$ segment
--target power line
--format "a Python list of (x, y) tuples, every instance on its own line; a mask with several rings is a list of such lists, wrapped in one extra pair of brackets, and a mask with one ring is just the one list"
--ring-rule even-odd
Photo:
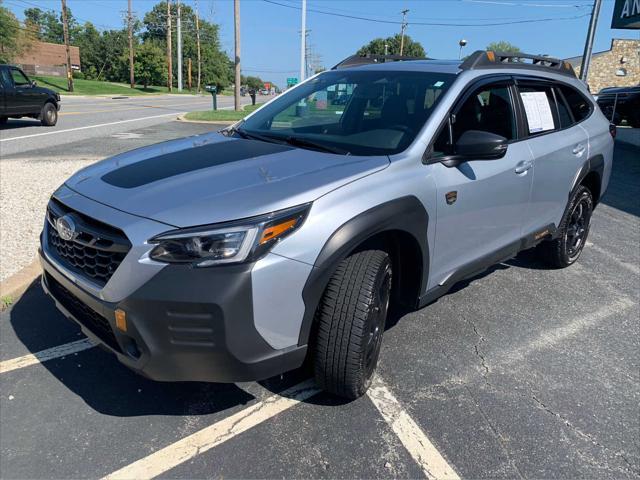
[[(590, 12), (585, 14), (566, 17), (556, 17), (536, 19), (527, 19), (501, 22), (481, 23), (454, 23), (432, 22), (411, 22), (411, 26), (430, 26), (453, 27), (473, 27), (496, 26), (519, 24), (533, 23), (555, 21), (574, 20), (590, 16)], [(320, 14), (371, 22), (376, 23), (380, 23), (396, 25), (402, 25), (403, 21), (388, 20), (384, 20), (354, 15), (350, 15), (320, 10), (308, 7), (308, 11)], [(280, 3), (273, 0), (261, 0), (264, 2), (292, 9), (301, 10), (298, 6)]]

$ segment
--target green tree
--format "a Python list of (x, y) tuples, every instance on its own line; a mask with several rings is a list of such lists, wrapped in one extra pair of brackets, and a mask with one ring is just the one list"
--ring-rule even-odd
[(493, 42), (487, 45), (486, 50), (488, 51), (492, 51), (504, 53), (519, 53), (521, 52), (520, 48), (506, 41), (496, 41), (498, 42)]
[[(46, 42), (61, 44), (64, 43), (63, 27), (61, 14), (50, 10), (45, 11), (36, 7), (34, 8), (28, 8), (24, 10), (25, 24), (30, 30), (35, 32), (37, 39)], [(67, 8), (70, 43), (74, 44), (77, 35), (81, 28), (69, 8)]]
[(102, 48), (101, 37), (100, 33), (91, 22), (86, 22), (82, 27), (77, 34), (75, 43), (79, 48), (81, 61), (82, 71), (86, 78), (95, 79), (98, 75), (104, 62), (104, 52)]
[[(357, 52), (358, 55), (372, 54), (379, 55), (385, 55), (385, 44), (387, 45), (388, 55), (400, 55), (401, 35), (397, 34), (387, 38), (377, 38), (373, 40), (368, 44), (360, 48)], [(410, 36), (404, 35), (403, 56), (420, 57), (425, 57), (426, 53), (420, 42), (414, 41)]]
[(9, 63), (19, 54), (25, 50), (30, 46), (32, 39), (29, 30), (21, 27), (19, 22), (12, 12), (3, 6), (0, 0), (0, 63)]
[(166, 85), (167, 73), (165, 58), (165, 52), (157, 45), (151, 42), (147, 42), (139, 46), (135, 51), (134, 73), (137, 82), (142, 84), (146, 89), (150, 85)]
[[(228, 55), (221, 50), (219, 38), (219, 26), (201, 19), (200, 26), (202, 69), (202, 85), (215, 84), (221, 90), (232, 82), (232, 66)], [(161, 1), (145, 14), (142, 22), (143, 28), (141, 35), (144, 43), (152, 42), (162, 49), (166, 49), (166, 13), (167, 5), (165, 1)], [(186, 80), (188, 59), (192, 58), (194, 68), (197, 56), (195, 18), (195, 13), (189, 5), (183, 4), (181, 8), (181, 21), (183, 37), (183, 78)], [(177, 41), (175, 33), (172, 37), (172, 47), (174, 54), (177, 50)], [(176, 2), (172, 2), (171, 7), (174, 20), (177, 13)], [(177, 76), (177, 61), (173, 60), (173, 76)], [(195, 68), (191, 72), (195, 77)]]
[(247, 85), (250, 89), (254, 89), (259, 90), (263, 88), (264, 88), (264, 83), (260, 77), (254, 76), (247, 76), (245, 80), (242, 83)]

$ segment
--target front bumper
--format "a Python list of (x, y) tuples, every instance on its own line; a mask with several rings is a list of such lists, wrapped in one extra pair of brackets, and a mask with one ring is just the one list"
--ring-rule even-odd
[[(53, 298), (58, 308), (68, 317), (78, 323), (85, 334), (111, 352), (125, 365), (148, 378), (161, 381), (195, 381), (228, 382), (261, 380), (300, 367), (306, 356), (307, 346), (295, 346), (279, 350), (273, 349), (256, 330), (254, 323), (251, 280), (252, 264), (221, 266), (214, 269), (197, 269), (182, 265), (167, 266), (130, 295), (120, 301), (113, 303), (102, 300), (88, 293), (62, 273), (49, 258), (40, 251), (40, 259), (43, 269), (42, 284), (45, 292)], [(126, 311), (127, 326), (126, 333), (116, 328), (115, 309)]]

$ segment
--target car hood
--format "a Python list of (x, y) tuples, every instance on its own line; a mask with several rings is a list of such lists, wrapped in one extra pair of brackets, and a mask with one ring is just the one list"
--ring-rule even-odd
[(610, 87), (602, 89), (598, 94), (599, 95), (613, 94), (617, 93), (640, 94), (640, 86), (638, 87)]
[(106, 159), (79, 171), (65, 183), (68, 187), (86, 197), (131, 214), (152, 219), (176, 227), (186, 227), (228, 221), (257, 215), (309, 202), (349, 182), (382, 169), (390, 164), (387, 156), (365, 157), (337, 155), (253, 140), (230, 138), (217, 133), (210, 133), (148, 146)]

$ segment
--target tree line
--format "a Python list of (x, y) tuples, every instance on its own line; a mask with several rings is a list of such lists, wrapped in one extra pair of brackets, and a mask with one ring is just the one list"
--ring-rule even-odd
[[(74, 73), (74, 77), (125, 83), (129, 81), (129, 57), (128, 26), (125, 22), (124, 28), (99, 30), (92, 22), (80, 23), (67, 6), (68, 27), (71, 45), (79, 47), (82, 71)], [(157, 4), (140, 19), (133, 20), (134, 44), (134, 71), (136, 83), (144, 85), (167, 85), (168, 70), (166, 53), (167, 39), (167, 1), (162, 1)], [(23, 51), (29, 48), (35, 40), (60, 44), (64, 43), (61, 13), (36, 7), (24, 9), (24, 23), (20, 23), (8, 9), (2, 6), (0, 2), (0, 62), (9, 63)], [(201, 73), (202, 85), (216, 85), (219, 92), (233, 83), (233, 62), (228, 54), (221, 48), (219, 36), (219, 25), (200, 18), (198, 23), (201, 42)], [(194, 85), (197, 72), (196, 14), (190, 6), (183, 4), (181, 8), (181, 19), (183, 62), (183, 76), (185, 86), (188, 73), (188, 59), (192, 59), (192, 75)], [(173, 1), (171, 5), (172, 27), (172, 50), (175, 56), (177, 49), (176, 21), (177, 13), (176, 5)], [(252, 88), (261, 88), (265, 81), (255, 76), (243, 77), (242, 82)], [(172, 84), (177, 82), (177, 62), (173, 59)]]

